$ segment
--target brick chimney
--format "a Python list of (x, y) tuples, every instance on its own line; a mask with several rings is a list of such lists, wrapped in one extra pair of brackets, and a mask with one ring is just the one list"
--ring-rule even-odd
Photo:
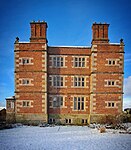
[(99, 23), (94, 23), (92, 26), (92, 31), (93, 35), (92, 44), (105, 43), (109, 43), (108, 34), (108, 30), (109, 24), (103, 23), (105, 24)]
[(40, 22), (39, 20), (38, 22), (32, 21), (30, 24), (31, 29), (31, 33), (30, 42), (36, 42), (47, 43), (46, 34), (47, 27), (47, 23), (44, 21)]

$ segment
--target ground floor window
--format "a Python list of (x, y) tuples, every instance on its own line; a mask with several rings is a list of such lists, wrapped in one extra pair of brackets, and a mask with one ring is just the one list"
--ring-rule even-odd
[(54, 118), (50, 118), (49, 120), (49, 124), (50, 122), (51, 124), (56, 122)]
[(81, 122), (83, 124), (87, 124), (87, 122), (88, 124), (87, 119), (82, 119)]
[(61, 96), (54, 96), (53, 99), (53, 107), (62, 107), (63, 105), (63, 97)]
[(71, 124), (72, 122), (72, 120), (70, 119), (65, 119), (66, 124)]
[(74, 97), (74, 110), (84, 110), (84, 97)]

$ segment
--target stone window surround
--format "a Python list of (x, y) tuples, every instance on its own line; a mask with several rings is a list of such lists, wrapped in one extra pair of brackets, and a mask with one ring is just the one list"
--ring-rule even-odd
[(61, 96), (55, 96), (51, 99), (54, 99), (52, 100), (53, 106), (53, 108), (58, 108), (63, 107), (63, 97)]
[(35, 63), (32, 62), (33, 58), (29, 57), (21, 57), (20, 59), (19, 57), (20, 63), (18, 64), (23, 65), (33, 65)]
[(14, 109), (14, 101), (8, 101), (7, 104), (7, 109)]
[[(73, 98), (73, 105), (72, 110), (75, 111), (85, 111), (86, 106), (85, 108), (86, 104), (85, 106), (86, 98), (85, 96), (77, 95), (78, 96), (74, 95)], [(77, 109), (74, 109), (75, 105), (74, 107), (74, 99), (77, 98), (77, 104), (76, 105)], [(78, 107), (78, 98), (80, 98), (80, 108), (79, 110)], [(83, 102), (84, 106), (84, 109), (81, 109), (82, 107), (82, 97), (84, 100), (84, 104)]]
[(107, 63), (106, 62), (105, 66), (119, 66), (119, 59), (108, 58), (106, 59)]
[[(53, 86), (55, 88), (66, 88), (68, 86), (65, 86), (65, 84), (66, 80), (64, 79), (68, 76), (60, 75), (49, 75), (49, 80), (51, 84), (51, 86)], [(63, 77), (63, 86), (54, 86), (53, 79), (53, 77)]]
[[(73, 68), (87, 68), (87, 58), (90, 56), (72, 56), (73, 60), (72, 63), (73, 61)], [(80, 59), (81, 65), (79, 66), (80, 65), (76, 66), (75, 64), (76, 60), (75, 62), (76, 57), (78, 59), (77, 63), (78, 62), (79, 65), (79, 59), (80, 57), (81, 61)], [(83, 63), (82, 58), (84, 58), (84, 66), (82, 66), (82, 65), (82, 61)]]
[[(19, 80), (21, 83), (18, 85), (25, 86), (33, 86), (35, 84), (32, 84), (32, 81), (35, 79), (27, 78), (20, 78)], [(26, 84), (27, 83), (24, 84), (23, 82), (29, 82)]]
[[(68, 56), (62, 55), (50, 55), (49, 58), (50, 56), (49, 61), (51, 62), (51, 66), (48, 67), (52, 68), (67, 68), (66, 64), (65, 66), (66, 59), (64, 59)], [(59, 59), (63, 58), (63, 62), (62, 60), (63, 64), (61, 67), (61, 65), (60, 66), (55, 65), (57, 66), (52, 65), (54, 64), (53, 59), (56, 58), (56, 64), (57, 62), (58, 57), (59, 58), (61, 58)], [(61, 64), (61, 60), (60, 61), (60, 65)]]
[[(72, 79), (70, 80), (73, 82), (73, 86), (70, 87), (74, 88), (87, 88), (89, 86), (86, 85), (88, 81), (87, 82), (87, 77), (85, 76), (77, 75), (77, 76), (71, 76)], [(81, 86), (77, 86), (75, 86), (75, 77), (77, 78), (77, 85), (78, 85), (78, 79), (80, 76), (81, 80), (81, 84), (80, 82)], [(84, 78), (84, 86), (82, 86), (82, 78)]]
[[(106, 105), (105, 108), (118, 108), (116, 104), (118, 103), (115, 101), (105, 101)], [(110, 106), (109, 107), (109, 105), (110, 105)], [(114, 105), (114, 106), (113, 107), (113, 105)]]
[(68, 118), (65, 118), (65, 123), (67, 124), (71, 124), (72, 123), (72, 119)]
[(105, 87), (118, 87), (117, 82), (118, 84), (119, 80), (107, 79), (109, 80), (103, 80), (107, 83), (105, 83)]
[(81, 123), (83, 124), (87, 124), (88, 122), (88, 120), (86, 119), (81, 119)]
[[(65, 103), (65, 97), (67, 96), (63, 95), (59, 94), (60, 95), (56, 94), (58, 95), (50, 95), (49, 98), (50, 96), (49, 100), (50, 104), (49, 107), (52, 108), (66, 108)], [(53, 107), (53, 97), (63, 97), (63, 106), (57, 107)]]
[(31, 105), (31, 102), (28, 100), (23, 100), (22, 102), (22, 106), (27, 108), (28, 107), (32, 106)]

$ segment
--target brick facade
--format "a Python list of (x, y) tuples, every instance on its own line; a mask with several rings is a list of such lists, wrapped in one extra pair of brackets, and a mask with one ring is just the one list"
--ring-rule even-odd
[(31, 33), (30, 42), (26, 43), (20, 42), (19, 41), (18, 37), (15, 42), (15, 100), (16, 98), (15, 107), (15, 112), (16, 122), (49, 122), (73, 124), (84, 124), (92, 122), (99, 122), (104, 118), (108, 116), (117, 116), (122, 113), (123, 91), (123, 78), (124, 44), (121, 39), (121, 42), (116, 44), (109, 43), (108, 34), (108, 30), (109, 24), (100, 24), (94, 23), (92, 26), (93, 38), (91, 47), (83, 47), (79, 46), (77, 47), (61, 46), (55, 47), (47, 45), (47, 38), (46, 33), (47, 27), (47, 23), (43, 21), (44, 22), (31, 22)]

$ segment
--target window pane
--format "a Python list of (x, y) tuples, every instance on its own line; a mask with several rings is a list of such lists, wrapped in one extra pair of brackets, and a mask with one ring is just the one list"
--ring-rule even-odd
[(81, 110), (84, 110), (84, 97), (82, 97), (81, 104)]
[(60, 67), (60, 57), (57, 57), (57, 67)]
[(63, 67), (63, 61), (61, 61), (61, 67)]
[(56, 77), (53, 77), (53, 86), (56, 86)]
[(74, 97), (74, 110), (77, 110), (77, 99), (78, 98)]
[(85, 67), (85, 62), (82, 62), (82, 67)]
[(78, 67), (78, 62), (75, 62), (75, 67)]
[(29, 102), (27, 102), (27, 106), (29, 106)]
[(109, 60), (109, 65), (111, 65), (111, 60)]
[(82, 109), (80, 107), (80, 97), (78, 97), (78, 110)]
[(111, 103), (109, 101), (108, 106), (109, 107), (111, 107)]
[(61, 84), (60, 86), (63, 86), (63, 77), (61, 77), (61, 82), (60, 80)]
[(112, 81), (112, 85), (114, 85), (114, 81)]
[(77, 86), (77, 77), (74, 77), (74, 86)]
[(87, 60), (84, 58), (83, 57), (82, 62), (85, 62)]
[(55, 96), (53, 99), (53, 107), (56, 107), (58, 105), (56, 103), (57, 99)]
[(115, 65), (115, 60), (113, 60), (113, 65)]
[(84, 82), (85, 84), (84, 79), (84, 78), (82, 78), (82, 85), (84, 88)]
[(114, 107), (114, 103), (112, 103), (112, 107)]
[(26, 106), (26, 102), (24, 100), (23, 102), (23, 106)]
[(81, 61), (79, 61), (79, 67), (83, 66), (81, 65)]
[(60, 106), (63, 106), (63, 97), (60, 97)]
[(53, 57), (53, 66), (56, 67), (56, 57)]

